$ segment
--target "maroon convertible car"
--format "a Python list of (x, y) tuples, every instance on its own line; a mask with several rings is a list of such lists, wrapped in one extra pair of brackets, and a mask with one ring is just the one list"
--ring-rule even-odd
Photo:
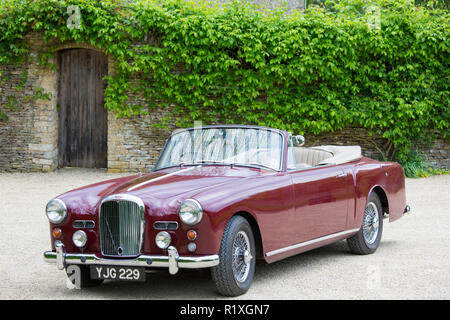
[(45, 210), (50, 223), (52, 250), (44, 253), (44, 261), (57, 264), (58, 269), (65, 269), (72, 282), (79, 287), (98, 285), (106, 279), (113, 280), (145, 281), (146, 272), (154, 268), (166, 268), (173, 275), (181, 268), (211, 268), (212, 277), (220, 294), (234, 296), (245, 293), (251, 285), (255, 270), (255, 259), (263, 259), (269, 263), (347, 238), (351, 253), (368, 254), (375, 252), (380, 242), (384, 218), (394, 221), (410, 210), (405, 198), (405, 180), (402, 168), (398, 163), (376, 161), (362, 156), (360, 146), (330, 146), (302, 147), (304, 139), (288, 132), (264, 127), (229, 125), (225, 126), (208, 126), (177, 130), (168, 139), (153, 172), (125, 177), (98, 183), (67, 192), (49, 201)]

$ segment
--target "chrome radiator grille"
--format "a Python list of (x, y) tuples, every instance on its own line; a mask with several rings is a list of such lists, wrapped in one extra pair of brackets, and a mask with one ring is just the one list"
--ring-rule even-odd
[(138, 201), (134, 201), (127, 199), (120, 198), (119, 196), (115, 196), (110, 201), (108, 196), (102, 203), (100, 209), (99, 217), (100, 239), (100, 243), (102, 254), (106, 256), (116, 256), (120, 257), (135, 256), (139, 255), (142, 242), (144, 221), (144, 217), (143, 213), (144, 209), (143, 205)]

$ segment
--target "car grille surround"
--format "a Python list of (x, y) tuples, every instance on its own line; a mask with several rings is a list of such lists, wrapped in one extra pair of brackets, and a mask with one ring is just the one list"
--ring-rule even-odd
[(100, 244), (101, 252), (103, 256), (116, 257), (134, 257), (139, 255), (142, 247), (144, 227), (145, 223), (144, 216), (145, 207), (141, 199), (135, 196), (118, 194), (110, 196), (104, 199), (101, 203), (99, 211), (99, 222)]

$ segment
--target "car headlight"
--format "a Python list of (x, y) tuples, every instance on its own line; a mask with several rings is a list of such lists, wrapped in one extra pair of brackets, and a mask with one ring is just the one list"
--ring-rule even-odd
[(50, 222), (57, 224), (63, 222), (67, 215), (67, 210), (66, 206), (63, 201), (62, 201), (58, 199), (53, 199), (48, 202), (48, 203), (46, 207), (46, 214)]
[(73, 242), (76, 246), (80, 248), (84, 247), (87, 241), (87, 236), (85, 232), (81, 230), (79, 230), (74, 233), (72, 238)]
[(179, 210), (179, 216), (182, 222), (188, 225), (194, 225), (200, 222), (202, 218), (203, 214), (203, 211), (201, 206), (199, 202), (193, 199), (187, 199), (181, 203)]

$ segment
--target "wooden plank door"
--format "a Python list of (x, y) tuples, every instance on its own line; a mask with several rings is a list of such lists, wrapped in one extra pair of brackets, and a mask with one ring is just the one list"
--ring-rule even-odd
[(102, 79), (107, 73), (107, 58), (103, 53), (87, 49), (71, 49), (59, 51), (58, 62), (60, 72), (58, 88), (59, 140), (58, 144), (59, 154), (59, 166), (65, 166), (95, 168), (105, 168), (107, 164), (107, 112), (104, 106), (104, 91), (106, 84)]

